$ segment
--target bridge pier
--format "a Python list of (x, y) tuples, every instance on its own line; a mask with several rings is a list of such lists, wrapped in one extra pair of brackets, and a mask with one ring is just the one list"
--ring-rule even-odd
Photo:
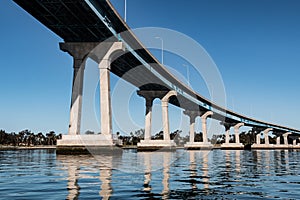
[(287, 145), (288, 145), (288, 135), (292, 134), (289, 132), (284, 134), (283, 133), (284, 140), (284, 144)]
[(261, 133), (260, 133), (256, 135), (256, 144), (259, 145), (260, 145), (261, 137)]
[(72, 94), (71, 98), (70, 117), (70, 121), (69, 126), (68, 135), (79, 135), (80, 133), (81, 121), (82, 103), (83, 85), (84, 73), (86, 61), (88, 55), (95, 47), (98, 43), (60, 43), (60, 49), (65, 52), (69, 53), (73, 58), (73, 73)]
[(190, 111), (186, 110), (185, 112), (184, 110), (184, 114), (188, 116), (189, 116), (190, 122), (189, 138), (189, 143), (194, 143), (195, 141), (195, 120), (198, 115), (200, 114), (196, 112), (198, 111)]
[[(168, 91), (170, 92), (162, 91), (138, 91), (138, 95), (143, 96), (146, 100), (146, 104), (145, 125), (145, 133), (144, 140), (141, 140), (137, 145), (138, 152), (139, 151), (153, 151), (160, 150), (165, 151), (176, 150), (176, 144), (174, 141), (170, 139), (169, 122), (168, 109), (168, 105), (170, 97), (174, 96), (178, 96), (176, 91)], [(152, 108), (153, 100), (156, 98), (161, 98), (162, 107), (163, 133), (163, 140), (151, 140), (151, 134), (152, 112)]]
[(263, 131), (265, 140), (265, 144), (261, 144), (260, 141), (260, 132), (257, 136), (256, 140), (256, 144), (254, 144), (250, 147), (253, 149), (270, 149), (274, 148), (274, 145), (269, 143), (269, 135), (268, 137), (269, 132), (273, 130), (272, 128), (268, 128)]
[(300, 138), (295, 139), (293, 140), (293, 144), (292, 148), (295, 149), (300, 149), (300, 144), (298, 143), (297, 145), (297, 139), (300, 140)]
[(154, 98), (150, 97), (146, 97), (145, 100), (146, 98), (146, 106), (145, 123), (145, 131), (144, 140), (147, 140), (145, 141), (151, 140), (151, 133), (152, 117), (152, 110), (153, 102)]
[(238, 144), (242, 144), (240, 143), (239, 132), (239, 128), (245, 125), (243, 124), (245, 123), (239, 123), (234, 126), (235, 136), (235, 143)]
[[(201, 150), (212, 149), (213, 147), (213, 146), (209, 141), (208, 143), (207, 132), (207, 118), (214, 114), (210, 111), (205, 112), (202, 116), (200, 111), (192, 111), (186, 110), (184, 113), (184, 114), (189, 116), (190, 120), (190, 139), (188, 143), (184, 145), (185, 149), (194, 150)], [(201, 142), (195, 142), (195, 134), (194, 136), (195, 130), (194, 131), (195, 124), (195, 120), (197, 116), (200, 116), (201, 114), (202, 130), (202, 135), (203, 141)]]
[(280, 145), (280, 139), (281, 139), (279, 135), (276, 139), (276, 145)]
[(245, 125), (243, 124), (245, 123), (239, 123), (234, 125), (235, 141), (234, 143), (230, 143), (230, 129), (233, 124), (227, 123), (222, 123), (222, 125), (224, 125), (226, 133), (225, 136), (225, 144), (224, 142), (221, 146), (221, 149), (244, 149), (244, 145), (240, 143), (239, 136), (239, 128)]
[(284, 140), (284, 144), (280, 144), (280, 137), (281, 136), (277, 137), (276, 141), (276, 145), (273, 145), (274, 148), (279, 149), (287, 149), (292, 148), (292, 146), (288, 144), (288, 135), (292, 134), (289, 132), (286, 133), (282, 134)]
[[(74, 59), (74, 69), (70, 115), (70, 122), (68, 135), (63, 135), (61, 140), (57, 140), (57, 154), (65, 154), (88, 153), (92, 151), (94, 153), (115, 150), (116, 143), (112, 137), (112, 115), (111, 108), (110, 85), (110, 79), (111, 55), (118, 51), (124, 51), (124, 45), (120, 42), (116, 42), (112, 43), (106, 43), (102, 45), (98, 43), (61, 43), (60, 46), (61, 50), (69, 53)], [(101, 134), (97, 135), (80, 135), (81, 117), (82, 105), (83, 83), (85, 64), (86, 60), (91, 54), (99, 63), (100, 87), (100, 99), (101, 109), (100, 113), (101, 125)]]

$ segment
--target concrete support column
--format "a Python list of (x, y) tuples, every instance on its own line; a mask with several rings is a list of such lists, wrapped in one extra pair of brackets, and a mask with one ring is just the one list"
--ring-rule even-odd
[(266, 145), (269, 145), (269, 138), (268, 133), (273, 130), (272, 128), (268, 128), (264, 130), (264, 134), (265, 142)]
[(276, 145), (280, 145), (280, 137), (279, 135), (276, 139)]
[(60, 49), (65, 52), (69, 53), (73, 58), (73, 67), (74, 69), (73, 76), (72, 93), (70, 111), (70, 121), (69, 126), (68, 135), (79, 135), (80, 133), (81, 122), (82, 104), (83, 85), (84, 73), (86, 59), (88, 55), (98, 43), (60, 43)]
[(256, 144), (260, 145), (258, 144), (260, 144), (261, 134), (262, 133), (260, 133), (256, 135)]
[(110, 84), (110, 79), (111, 59), (111, 55), (117, 51), (125, 51), (124, 46), (122, 42), (114, 42), (110, 48), (100, 61), (99, 63), (100, 83), (100, 104), (101, 112), (100, 110), (101, 128), (101, 134), (102, 134), (110, 138), (112, 138), (112, 116), (111, 105)]
[(235, 143), (240, 143), (239, 134), (239, 128), (245, 125), (243, 124), (245, 123), (239, 123), (234, 126), (235, 138)]
[(111, 136), (112, 132), (112, 116), (111, 105), (110, 86), (110, 70), (109, 65), (105, 67), (101, 68), (99, 64), (100, 78), (100, 107), (101, 109), (100, 113), (101, 129), (101, 134), (109, 136)]
[(203, 143), (208, 143), (207, 130), (207, 118), (212, 115), (213, 115), (213, 112), (212, 111), (208, 111), (201, 116), (202, 128), (203, 139)]
[(195, 134), (195, 116), (190, 116), (190, 139), (189, 137), (190, 142), (194, 142)]
[(224, 122), (220, 122), (220, 124), (224, 126), (225, 130), (225, 144), (229, 144), (230, 142), (230, 132), (231, 124), (229, 123)]
[(76, 135), (80, 134), (81, 123), (82, 107), (83, 84), (84, 78), (85, 62), (84, 60), (74, 59), (74, 67), (73, 76), (72, 93), (71, 102), (70, 115), (70, 119), (68, 135)]
[(170, 139), (169, 122), (168, 110), (168, 106), (169, 100), (171, 96), (177, 96), (177, 92), (175, 91), (169, 91), (162, 99), (162, 111), (163, 125), (163, 129), (164, 139), (165, 141), (169, 141)]
[(293, 142), (294, 147), (297, 143), (297, 139), (294, 139)]
[(137, 90), (137, 94), (145, 99), (146, 112), (145, 113), (145, 130), (144, 141), (149, 141), (151, 140), (151, 136), (152, 118), (152, 112), (153, 102), (155, 98), (163, 98), (161, 97), (165, 96), (166, 92), (158, 91), (143, 90), (139, 90), (138, 92)]
[(228, 144), (230, 143), (230, 127), (226, 128), (228, 127), (225, 127), (225, 132), (226, 130), (225, 137), (225, 143)]
[(190, 122), (189, 137), (189, 142), (193, 143), (194, 142), (195, 134), (195, 120), (198, 115), (200, 115), (195, 111), (191, 111), (187, 110), (183, 112), (185, 113), (184, 114), (189, 116)]
[(155, 99), (151, 98), (146, 98), (146, 105), (145, 122), (145, 131), (144, 140), (151, 140), (151, 134), (152, 118), (152, 112), (153, 100)]
[(162, 102), (162, 109), (163, 125), (163, 139), (167, 141), (171, 140), (170, 139), (169, 123), (168, 108), (168, 102)]
[(284, 142), (285, 145), (288, 145), (288, 135), (292, 134), (290, 132), (286, 132), (288, 133), (283, 134)]

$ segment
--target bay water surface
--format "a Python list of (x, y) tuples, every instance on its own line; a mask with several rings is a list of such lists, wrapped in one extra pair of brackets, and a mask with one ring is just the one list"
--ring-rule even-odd
[(124, 150), (122, 154), (116, 155), (56, 155), (55, 150), (19, 150), (15, 151), (0, 151), (0, 199), (250, 199), (300, 199), (300, 151), (292, 150), (261, 150), (245, 151), (235, 150), (225, 151), (221, 150), (205, 151), (194, 151), (178, 150), (174, 152), (136, 152), (136, 150)]

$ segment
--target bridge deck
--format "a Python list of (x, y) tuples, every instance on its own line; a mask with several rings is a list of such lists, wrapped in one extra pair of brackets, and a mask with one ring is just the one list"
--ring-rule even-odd
[[(125, 22), (121, 18), (109, 1), (105, 0), (18, 0), (14, 0), (17, 4), (56, 34), (62, 38), (66, 42), (101, 42), (110, 38), (110, 41), (116, 41), (122, 38), (131, 48), (139, 56), (163, 77), (187, 94), (195, 98), (194, 100), (202, 102), (212, 108), (216, 109), (221, 112), (212, 116), (216, 119), (224, 119), (230, 123), (244, 122), (246, 125), (250, 125), (254, 127), (272, 127), (277, 131), (288, 131), (300, 133), (300, 130), (295, 129), (275, 124), (265, 122), (247, 117), (221, 107), (208, 100), (194, 91), (187, 87), (166, 70), (147, 49), (140, 42), (132, 32)], [(141, 89), (148, 90), (169, 90), (173, 89), (167, 85), (158, 77), (145, 68), (140, 67), (137, 73), (141, 76), (126, 76), (126, 80)], [(129, 71), (143, 64), (132, 52), (128, 51), (112, 63), (112, 72), (121, 77)], [(179, 103), (184, 104), (184, 109), (193, 108), (198, 108), (202, 110), (209, 110), (199, 105), (184, 96), (180, 95), (177, 98), (171, 98), (169, 103), (182, 107)], [(92, 9), (91, 4), (96, 10)]]

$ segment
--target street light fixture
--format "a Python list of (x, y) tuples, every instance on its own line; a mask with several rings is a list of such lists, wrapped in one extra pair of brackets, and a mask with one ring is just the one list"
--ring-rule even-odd
[(127, 19), (127, 0), (123, 0), (125, 1), (124, 4), (124, 20), (126, 23)]
[(161, 50), (161, 56), (162, 62), (161, 60), (163, 67), (164, 65), (164, 54), (163, 56), (164, 50), (164, 43), (162, 38), (157, 36), (157, 37), (154, 38), (162, 40), (161, 41), (161, 47), (162, 45)]
[(189, 73), (189, 66), (185, 64), (182, 65), (187, 68), (187, 76), (188, 86), (190, 87)]

